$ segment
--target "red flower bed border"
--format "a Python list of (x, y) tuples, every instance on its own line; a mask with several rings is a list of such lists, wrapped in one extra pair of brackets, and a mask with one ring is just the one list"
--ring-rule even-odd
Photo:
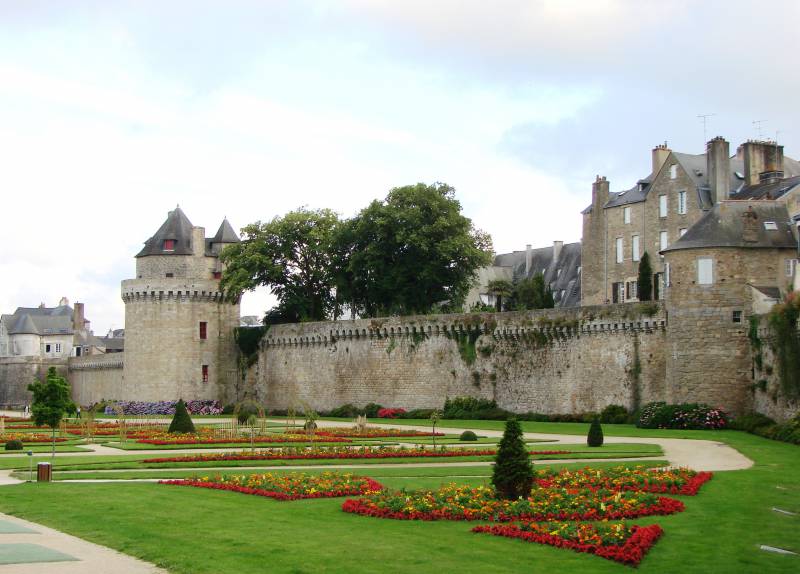
[[(658, 493), (693, 496), (697, 494), (702, 485), (709, 481), (713, 477), (713, 473), (709, 472), (699, 472), (694, 476), (689, 478), (685, 484), (681, 486), (661, 484), (656, 484), (646, 483), (638, 485), (628, 485), (616, 490), (633, 491), (640, 491), (654, 493)], [(537, 486), (545, 488), (549, 487), (553, 485), (553, 481), (546, 479), (538, 479), (536, 482)], [(614, 490), (613, 485), (608, 485), (608, 488)]]
[(387, 431), (360, 433), (356, 429), (348, 433), (344, 431), (338, 432), (332, 431), (318, 430), (315, 434), (325, 436), (363, 438), (390, 438), (394, 437), (401, 438), (425, 438), (445, 436), (445, 433), (433, 433), (417, 431)]
[(366, 491), (383, 490), (384, 486), (376, 481), (368, 477), (362, 477), (366, 480), (367, 484), (365, 489), (357, 489), (329, 491), (322, 491), (309, 494), (290, 494), (262, 489), (245, 487), (227, 484), (189, 480), (165, 480), (159, 481), (159, 484), (196, 487), (230, 491), (246, 494), (267, 497), (282, 501), (319, 498), (331, 498), (364, 494)]
[[(251, 442), (250, 438), (237, 438), (233, 439), (227, 438), (220, 438), (218, 439), (178, 439), (174, 440), (152, 439), (138, 439), (136, 443), (159, 445), (181, 445), (204, 444), (213, 444), (244, 443), (248, 444)], [(316, 442), (343, 443), (352, 443), (350, 439), (338, 437), (326, 437), (322, 440), (316, 441), (309, 441), (305, 438), (299, 437), (295, 439), (288, 439), (281, 437), (265, 439), (268, 437), (257, 437), (256, 444), (261, 443), (293, 443)]]
[[(616, 511), (608, 512), (601, 515), (592, 509), (584, 513), (553, 513), (530, 515), (519, 515), (511, 516), (499, 512), (495, 521), (502, 522), (510, 522), (516, 520), (525, 520), (534, 522), (557, 521), (574, 521), (617, 520), (634, 518), (653, 515), (667, 515), (683, 511), (685, 507), (681, 501), (664, 497), (658, 497), (658, 503), (633, 512), (628, 511), (624, 512)], [(342, 511), (367, 516), (400, 520), (415, 520), (428, 521), (439, 520), (470, 521), (487, 520), (482, 516), (469, 517), (462, 515), (454, 515), (446, 511), (436, 510), (428, 512), (416, 512), (410, 513), (396, 512), (383, 508), (374, 508), (364, 503), (363, 499), (347, 499), (342, 506)]]
[(558, 547), (571, 549), (577, 552), (591, 553), (604, 558), (633, 566), (638, 566), (647, 552), (663, 534), (663, 529), (657, 524), (643, 527), (634, 525), (635, 532), (623, 545), (611, 545), (583, 544), (554, 535), (524, 531), (514, 524), (505, 524), (503, 525), (484, 525), (473, 527), (472, 532), (485, 533)]
[[(497, 451), (489, 450), (475, 450), (463, 449), (459, 451), (448, 451), (444, 452), (431, 450), (419, 451), (395, 451), (387, 449), (376, 452), (363, 452), (355, 451), (348, 453), (316, 453), (294, 454), (281, 454), (257, 455), (220, 453), (216, 455), (204, 455), (146, 459), (141, 462), (148, 463), (196, 462), (240, 461), (259, 460), (285, 460), (326, 459), (373, 459), (396, 458), (440, 458), (464, 456), (486, 456), (495, 455)], [(570, 451), (531, 451), (530, 454), (536, 455), (570, 454)]]

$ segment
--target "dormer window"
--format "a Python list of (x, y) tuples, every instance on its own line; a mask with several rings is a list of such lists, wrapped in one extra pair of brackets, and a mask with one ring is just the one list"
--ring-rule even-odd
[(163, 251), (174, 251), (175, 249), (175, 245), (176, 241), (173, 239), (167, 239), (163, 241)]

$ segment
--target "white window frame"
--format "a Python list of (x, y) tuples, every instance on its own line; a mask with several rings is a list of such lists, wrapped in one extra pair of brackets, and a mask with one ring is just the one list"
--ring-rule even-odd
[(683, 215), (687, 213), (687, 191), (678, 191), (678, 208), (677, 210), (678, 214)]
[(697, 285), (714, 285), (714, 263), (712, 258), (702, 257), (697, 259), (696, 267), (697, 269)]
[(663, 218), (667, 217), (668, 213), (667, 214), (668, 206), (667, 195), (662, 193), (659, 197), (659, 218)]
[(659, 251), (662, 251), (668, 247), (668, 232), (665, 230), (663, 230), (659, 232)]
[(670, 276), (670, 263), (665, 263), (664, 280), (663, 278), (664, 284), (664, 288), (670, 287), (671, 283)]
[(623, 223), (626, 224), (630, 224), (631, 222), (631, 208), (629, 207), (624, 207), (623, 210)]
[(785, 275), (788, 277), (793, 277), (796, 271), (797, 264), (799, 259), (793, 258), (788, 258), (783, 261), (785, 261)]
[(680, 228), (679, 231), (679, 238), (683, 236), (687, 231), (689, 229), (685, 228)]
[(615, 242), (616, 258), (616, 263), (622, 263), (624, 260), (624, 242), (622, 237), (617, 237)]
[(677, 164), (671, 164), (669, 172), (670, 178), (671, 179), (673, 180), (677, 178)]
[(640, 235), (632, 235), (632, 261), (640, 261)]
[(55, 345), (55, 353), (57, 354), (61, 354), (62, 350), (62, 345), (60, 342), (56, 342)]

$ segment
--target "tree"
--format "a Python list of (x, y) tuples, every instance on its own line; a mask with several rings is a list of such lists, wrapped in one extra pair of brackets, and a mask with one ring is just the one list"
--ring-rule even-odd
[(176, 404), (174, 416), (168, 429), (168, 433), (192, 433), (196, 432), (194, 425), (185, 403), (181, 398)]
[(55, 453), (55, 431), (65, 414), (75, 411), (75, 405), (71, 399), (71, 389), (66, 379), (58, 374), (55, 367), (49, 367), (44, 383), (38, 380), (28, 386), (28, 390), (34, 395), (31, 410), (33, 420), (37, 426), (49, 426), (52, 431), (52, 457)]
[(592, 421), (587, 437), (587, 445), (590, 447), (601, 447), (604, 441), (604, 437), (602, 429), (599, 418), (595, 416)]
[(256, 222), (243, 228), (244, 241), (226, 247), (219, 257), (226, 266), (220, 286), (230, 299), (238, 299), (242, 292), (266, 285), (278, 299), (278, 306), (269, 313), (272, 322), (296, 322), (304, 320), (325, 320), (331, 315), (337, 316), (334, 293), (333, 242), (340, 223), (338, 216), (329, 209), (315, 210), (300, 208), (266, 223)]
[(510, 297), (513, 293), (513, 285), (510, 281), (503, 279), (496, 280), (488, 281), (487, 287), (488, 293), (494, 295), (496, 299), (496, 311), (501, 312), (503, 309), (503, 299)]
[(554, 308), (554, 302), (552, 293), (546, 284), (542, 273), (538, 273), (531, 277), (520, 280), (514, 287), (513, 300), (514, 307), (520, 310), (527, 310), (549, 308)]
[(523, 440), (521, 427), (518, 421), (512, 418), (506, 422), (504, 433), (496, 456), (492, 479), (492, 483), (500, 497), (511, 500), (528, 497), (532, 487), (534, 476), (533, 470), (528, 453)]
[(637, 290), (639, 301), (649, 301), (652, 299), (653, 289), (652, 277), (653, 277), (649, 254), (644, 251), (638, 266), (638, 273)]
[(461, 206), (454, 196), (454, 189), (446, 184), (420, 184), (392, 189), (384, 201), (375, 201), (343, 225), (335, 251), (337, 260), (337, 295), (341, 303), (345, 303), (362, 316), (425, 313), (442, 306), (460, 307), (474, 280), (475, 270), (491, 262), (491, 237), (475, 228), (470, 220), (461, 214)]

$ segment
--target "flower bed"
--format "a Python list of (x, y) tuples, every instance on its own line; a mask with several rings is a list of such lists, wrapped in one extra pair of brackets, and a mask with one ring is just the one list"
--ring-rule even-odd
[(295, 435), (276, 434), (254, 436), (251, 442), (251, 437), (223, 438), (215, 438), (212, 430), (204, 431), (191, 434), (182, 434), (161, 432), (157, 433), (150, 433), (145, 437), (135, 434), (131, 435), (137, 443), (157, 445), (177, 445), (247, 443), (298, 443), (315, 442), (338, 443), (351, 443), (350, 439), (340, 437)]
[[(106, 405), (104, 412), (106, 414), (116, 414), (114, 406), (120, 407), (125, 415), (171, 415), (175, 413), (175, 406), (178, 401), (162, 401), (154, 402), (132, 401), (118, 401), (112, 405)], [(222, 413), (222, 408), (219, 401), (209, 400), (192, 400), (185, 403), (189, 414), (201, 414), (216, 415)]]
[(652, 515), (666, 515), (684, 510), (684, 505), (680, 501), (643, 492), (628, 492), (586, 488), (539, 488), (532, 491), (529, 498), (510, 501), (496, 498), (494, 490), (484, 486), (473, 488), (451, 484), (434, 491), (424, 490), (409, 492), (382, 493), (364, 498), (347, 500), (342, 507), (343, 511), (370, 516), (403, 520), (488, 520), (505, 522), (515, 520), (545, 521), (604, 520), (615, 520)]
[(539, 470), (536, 474), (536, 485), (543, 488), (557, 487), (566, 488), (599, 488), (611, 490), (639, 491), (686, 495), (696, 495), (700, 487), (713, 477), (711, 472), (698, 472), (685, 468), (660, 470), (641, 467), (630, 468), (621, 466), (600, 471), (587, 468), (575, 471), (564, 469), (557, 472), (549, 469)]
[(651, 402), (642, 407), (636, 426), (642, 428), (663, 428), (708, 430), (729, 428), (729, 415), (721, 409), (711, 407), (705, 404), (699, 403), (669, 404), (662, 402)]
[[(274, 460), (333, 459), (373, 459), (396, 458), (440, 458), (470, 456), (492, 456), (496, 454), (495, 450), (481, 449), (440, 449), (404, 448), (366, 447), (358, 449), (340, 448), (333, 447), (326, 449), (300, 450), (293, 452), (282, 450), (262, 450), (251, 454), (239, 453), (212, 453), (197, 455), (186, 455), (178, 457), (144, 459), (143, 463), (204, 462)], [(543, 455), (554, 454), (569, 454), (569, 451), (533, 451), (529, 454)]]
[(641, 526), (633, 525), (629, 526), (622, 522), (585, 524), (563, 522), (551, 523), (519, 522), (510, 524), (481, 525), (473, 528), (472, 532), (485, 533), (559, 547), (592, 554), (629, 565), (636, 566), (640, 563), (647, 552), (664, 533), (660, 525)]
[(382, 408), (377, 411), (377, 418), (388, 418), (393, 419), (406, 414), (406, 410), (401, 408)]
[(310, 475), (303, 473), (293, 473), (276, 475), (271, 473), (228, 476), (200, 477), (184, 480), (171, 480), (159, 481), (160, 484), (197, 487), (232, 491), (241, 493), (268, 497), (283, 501), (313, 498), (321, 498), (363, 495), (381, 491), (384, 486), (370, 478), (359, 476), (348, 473), (342, 474), (330, 472), (325, 472), (319, 475)]
[(357, 438), (410, 437), (423, 437), (444, 436), (444, 433), (438, 433), (399, 429), (388, 429), (371, 427), (361, 430), (350, 428), (327, 428), (315, 431), (317, 435)]
[[(0, 436), (0, 442), (4, 443), (11, 440), (18, 440), (24, 443), (49, 443), (53, 442), (52, 436), (44, 433), (7, 433)], [(60, 437), (56, 437), (54, 442), (63, 442), (69, 440), (66, 438)]]

